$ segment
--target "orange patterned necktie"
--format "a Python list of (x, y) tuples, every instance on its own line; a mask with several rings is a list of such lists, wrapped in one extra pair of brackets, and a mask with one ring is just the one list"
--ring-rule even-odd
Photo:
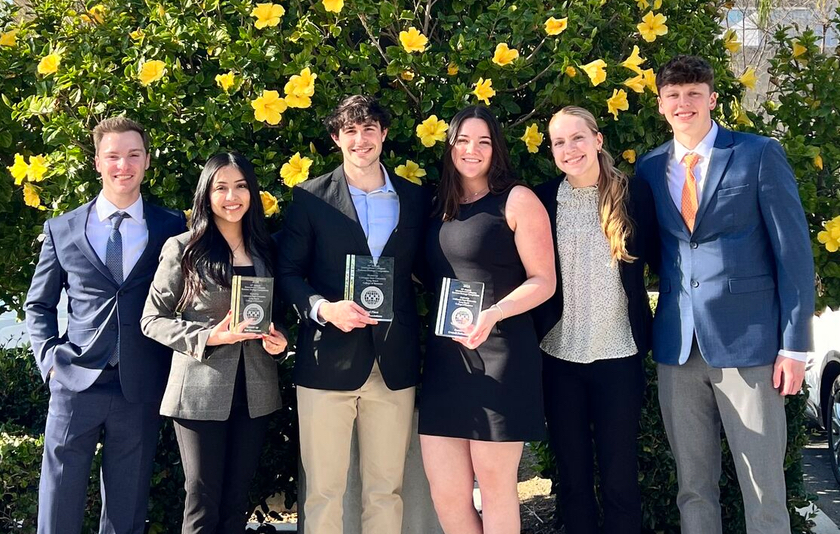
[(696, 177), (693, 169), (700, 159), (699, 155), (692, 152), (685, 155), (682, 160), (682, 164), (686, 167), (686, 179), (682, 190), (681, 207), (681, 214), (689, 232), (693, 232), (698, 205)]

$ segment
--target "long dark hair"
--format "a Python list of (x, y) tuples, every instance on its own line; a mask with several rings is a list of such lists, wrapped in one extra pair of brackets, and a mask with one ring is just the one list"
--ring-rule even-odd
[(490, 167), (488, 171), (488, 186), (491, 194), (499, 194), (505, 192), (517, 184), (517, 180), (510, 161), (508, 149), (498, 121), (485, 106), (471, 106), (462, 110), (453, 117), (448, 130), (447, 144), (443, 157), (441, 179), (438, 189), (434, 213), (434, 217), (441, 217), (445, 222), (457, 217), (461, 199), (464, 195), (464, 191), (460, 176), (453, 162), (451, 153), (464, 122), (468, 119), (475, 118), (480, 119), (486, 123), (490, 132), (492, 152)]
[(243, 245), (245, 251), (252, 256), (258, 256), (264, 261), (269, 272), (273, 274), (273, 265), (272, 242), (264, 221), (264, 213), (256, 176), (252, 165), (245, 157), (237, 153), (220, 153), (210, 158), (203, 168), (196, 187), (192, 210), (190, 238), (185, 248), (181, 263), (185, 286), (177, 307), (180, 312), (187, 307), (205, 287), (204, 281), (209, 280), (223, 287), (230, 287), (233, 256), (231, 249), (216, 225), (211, 207), (210, 196), (215, 176), (223, 167), (232, 167), (240, 171), (245, 179), (250, 195), (249, 207), (242, 219)]

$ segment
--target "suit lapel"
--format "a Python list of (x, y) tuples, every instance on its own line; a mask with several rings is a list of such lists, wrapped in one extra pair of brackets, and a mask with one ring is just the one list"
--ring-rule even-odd
[(719, 126), (719, 130), (715, 142), (702, 190), (695, 222), (695, 229), (699, 228), (699, 225), (713, 197), (719, 186), (733, 151), (732, 146), (734, 141), (733, 140), (732, 132)]
[(361, 227), (356, 210), (351, 197), (342, 165), (333, 171), (332, 178), (332, 192), (330, 196), (330, 203), (346, 216), (346, 220), (349, 230), (358, 246), (366, 250), (370, 255), (368, 244), (364, 232)]
[(124, 283), (131, 281), (138, 273), (143, 272), (146, 264), (150, 262), (156, 263), (158, 259), (158, 254), (154, 251), (159, 251), (162, 245), (161, 241), (162, 231), (162, 223), (163, 217), (158, 212), (157, 207), (143, 200), (144, 217), (147, 228), (148, 236), (147, 244), (140, 257), (128, 275), (125, 279)]
[(667, 170), (668, 172), (668, 165), (673, 149), (673, 141), (669, 141), (669, 146), (653, 159), (650, 164), (653, 166), (653, 175), (655, 178), (653, 181), (655, 195), (659, 198), (667, 217), (673, 226), (680, 228), (682, 232), (688, 235), (688, 230), (680, 212), (672, 199), (668, 185)]
[(86, 223), (92, 209), (94, 210), (95, 200), (74, 211), (68, 222), (69, 227), (75, 243), (81, 252), (96, 269), (107, 279), (116, 285), (116, 281), (110, 271), (98, 256), (90, 244), (86, 234)]

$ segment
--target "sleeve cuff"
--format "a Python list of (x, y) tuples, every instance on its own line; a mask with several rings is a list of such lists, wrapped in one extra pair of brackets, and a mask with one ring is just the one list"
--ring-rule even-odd
[(785, 357), (798, 361), (803, 362), (807, 362), (807, 352), (793, 351), (783, 349), (779, 351), (778, 355)]
[(323, 303), (328, 302), (327, 299), (322, 298), (315, 302), (315, 303), (312, 307), (309, 315), (311, 320), (322, 326), (326, 326), (326, 322), (322, 320), (318, 314), (320, 307)]

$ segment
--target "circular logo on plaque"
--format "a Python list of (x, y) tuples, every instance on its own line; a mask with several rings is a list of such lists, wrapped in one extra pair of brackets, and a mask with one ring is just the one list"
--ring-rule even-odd
[(465, 307), (458, 307), (452, 312), (451, 319), (451, 323), (457, 328), (461, 329), (465, 328), (473, 322), (474, 315), (472, 311)]
[(381, 306), (384, 301), (384, 294), (378, 287), (370, 286), (362, 290), (360, 297), (362, 304), (369, 309), (375, 309)]
[(251, 319), (251, 324), (256, 324), (260, 323), (263, 319), (265, 315), (263, 308), (259, 305), (255, 303), (251, 303), (243, 309), (243, 319)]

